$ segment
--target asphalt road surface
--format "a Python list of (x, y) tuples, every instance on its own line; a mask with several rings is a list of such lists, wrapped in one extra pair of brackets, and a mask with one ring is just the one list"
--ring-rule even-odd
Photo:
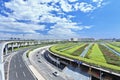
[(35, 53), (34, 56), (32, 56), (33, 59), (31, 60), (34, 60), (34, 64), (36, 64), (37, 69), (43, 76), (46, 80), (65, 80), (64, 77), (63, 79), (61, 75), (60, 77), (60, 75), (56, 77), (56, 76), (53, 75), (53, 72), (57, 71), (59, 73), (58, 71), (54, 69), (54, 71), (52, 68), (48, 67), (48, 65), (51, 66), (47, 63), (46, 62), (46, 61), (42, 55), (41, 54), (42, 52), (46, 50), (47, 49), (42, 49), (38, 51), (40, 52), (39, 53)]
[(15, 54), (12, 58), (10, 62), (9, 69), (9, 76), (8, 80), (36, 80), (29, 70), (28, 69), (23, 61), (22, 57), (23, 53), (28, 49), (23, 49), (25, 50), (18, 51), (17, 54)]

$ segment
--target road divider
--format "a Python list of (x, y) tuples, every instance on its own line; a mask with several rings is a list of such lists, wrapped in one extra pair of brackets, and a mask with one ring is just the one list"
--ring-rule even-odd
[[(36, 78), (36, 80), (46, 80), (38, 71), (32, 64), (31, 56), (36, 52), (39, 51), (40, 49), (43, 49), (46, 48), (46, 47), (41, 47), (41, 48), (38, 48), (31, 51), (30, 51), (29, 50), (24, 53), (23, 55), (23, 59), (28, 69), (29, 69), (29, 70), (33, 75)], [(27, 55), (29, 51), (29, 55)], [(47, 47), (50, 47), (50, 46), (47, 46)], [(28, 58), (27, 56), (29, 56)], [(27, 56), (26, 56), (27, 55)]]

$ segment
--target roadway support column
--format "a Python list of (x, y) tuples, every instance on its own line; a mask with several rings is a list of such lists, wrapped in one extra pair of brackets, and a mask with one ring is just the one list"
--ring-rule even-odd
[(78, 68), (80, 68), (80, 64), (78, 62)]
[(91, 72), (92, 68), (90, 66), (89, 69), (88, 73), (91, 74)]
[(100, 71), (100, 80), (104, 80), (102, 78), (103, 72)]
[(8, 52), (8, 45), (6, 45), (5, 48), (5, 56)]
[(11, 51), (13, 51), (14, 47), (14, 43), (12, 43), (11, 46)]
[(72, 62), (70, 60), (70, 65), (72, 65)]
[(20, 46), (20, 43), (17, 43), (17, 48), (21, 47)]
[(57, 62), (56, 63), (58, 68), (59, 68), (60, 62), (59, 63), (59, 58), (57, 58)]

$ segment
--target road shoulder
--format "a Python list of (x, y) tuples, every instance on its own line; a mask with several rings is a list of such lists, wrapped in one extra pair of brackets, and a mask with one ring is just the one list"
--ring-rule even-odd
[[(28, 51), (26, 51), (23, 55), (23, 59), (26, 65), (30, 71), (34, 76), (34, 78), (35, 76), (37, 80), (45, 80), (43, 76), (39, 73), (35, 67), (30, 63), (29, 58), (28, 59), (26, 55)], [(29, 56), (33, 55), (31, 54), (34, 53), (32, 50), (29, 55)]]

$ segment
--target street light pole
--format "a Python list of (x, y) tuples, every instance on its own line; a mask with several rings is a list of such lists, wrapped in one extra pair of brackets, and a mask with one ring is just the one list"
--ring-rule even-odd
[(100, 70), (100, 80), (102, 80), (103, 71), (102, 73)]

